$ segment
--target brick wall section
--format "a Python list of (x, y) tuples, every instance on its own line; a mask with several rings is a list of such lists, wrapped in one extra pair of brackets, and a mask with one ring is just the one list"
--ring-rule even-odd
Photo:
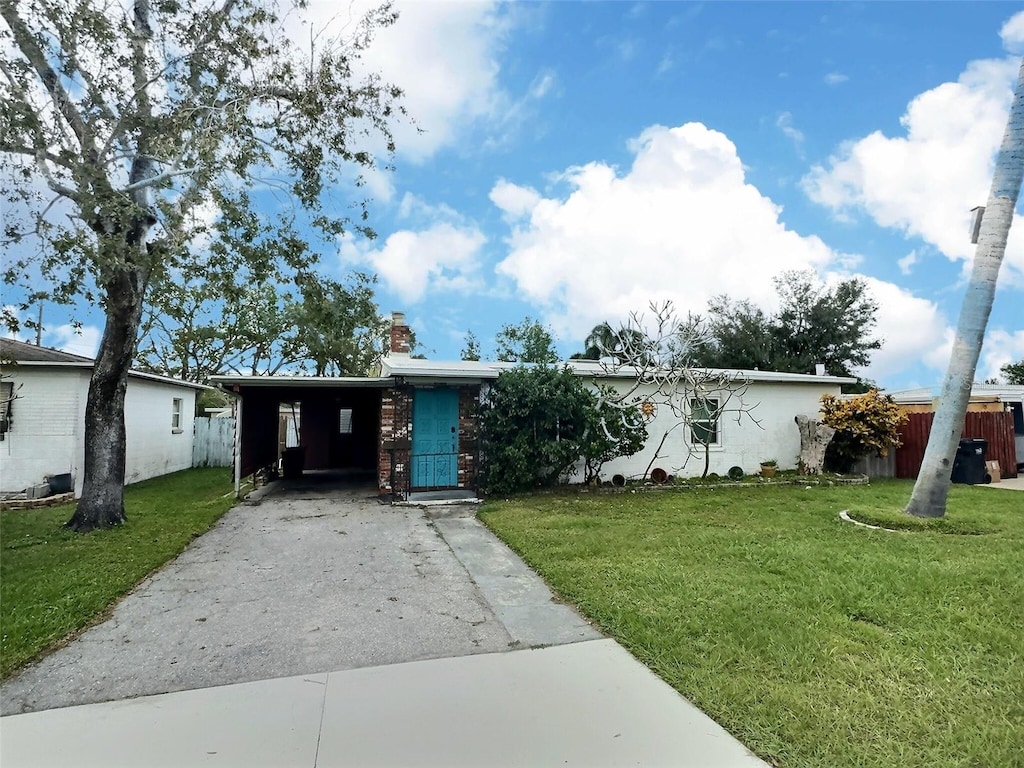
[[(378, 482), (380, 494), (391, 494), (395, 498), (405, 498), (410, 490), (410, 458), (411, 452), (413, 388), (390, 388), (383, 391), (381, 399), (380, 438), (378, 458)], [(457, 482), (459, 488), (475, 488), (478, 457), (478, 432), (477, 409), (479, 394), (479, 385), (459, 387), (459, 453), (457, 459)]]
[(480, 387), (474, 386), (459, 387), (459, 451), (457, 463), (458, 488), (476, 488), (476, 472), (478, 460), (478, 424), (477, 411)]
[(379, 491), (383, 494), (393, 494), (402, 498), (407, 494), (409, 486), (409, 463), (411, 442), (412, 392), (411, 388), (390, 388), (383, 391), (381, 401), (380, 435), (378, 461), (378, 471)]

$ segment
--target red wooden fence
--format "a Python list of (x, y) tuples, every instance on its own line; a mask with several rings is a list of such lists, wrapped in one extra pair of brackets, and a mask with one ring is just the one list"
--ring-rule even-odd
[[(987, 440), (986, 460), (998, 460), (1002, 478), (1017, 477), (1016, 466), (1017, 461), (1015, 443), (1013, 416), (1012, 412), (967, 412), (962, 438), (981, 438)], [(912, 413), (901, 431), (903, 445), (895, 451), (896, 478), (916, 478), (920, 469), (935, 413)]]

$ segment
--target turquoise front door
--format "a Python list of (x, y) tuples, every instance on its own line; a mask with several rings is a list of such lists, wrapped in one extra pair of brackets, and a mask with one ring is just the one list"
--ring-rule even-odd
[(411, 449), (411, 487), (416, 488), (451, 488), (457, 486), (458, 420), (458, 392), (450, 389), (418, 389), (413, 392), (413, 423)]

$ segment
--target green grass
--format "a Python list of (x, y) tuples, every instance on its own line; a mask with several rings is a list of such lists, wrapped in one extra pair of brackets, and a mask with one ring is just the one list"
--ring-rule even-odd
[(0, 511), (0, 675), (5, 677), (28, 661), (61, 644), (69, 635), (92, 623), (144, 577), (180, 553), (192, 539), (209, 529), (234, 502), (228, 469), (191, 469), (129, 486), (125, 490), (126, 524), (112, 529), (76, 534), (61, 527), (73, 514), (73, 505), (29, 510)]
[(839, 520), (837, 512), (847, 508), (856, 519), (885, 524), (900, 520), (912, 486), (906, 481), (875, 482), (871, 486), (762, 488), (575, 496), (536, 496), (487, 503), (480, 517), (547, 579), (554, 589), (764, 759), (781, 766), (1024, 766), (1024, 493), (988, 488), (953, 487), (945, 521), (911, 524), (916, 530), (893, 532), (868, 530)]

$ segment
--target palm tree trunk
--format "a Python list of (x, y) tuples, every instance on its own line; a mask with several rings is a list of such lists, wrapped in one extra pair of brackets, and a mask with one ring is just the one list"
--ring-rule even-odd
[(997, 158), (991, 190), (983, 217), (971, 277), (963, 302), (952, 352), (922, 464), (906, 512), (917, 517), (942, 517), (945, 513), (952, 468), (996, 287), (998, 276), (1024, 173), (1024, 60), (1022, 60), (1008, 122)]

